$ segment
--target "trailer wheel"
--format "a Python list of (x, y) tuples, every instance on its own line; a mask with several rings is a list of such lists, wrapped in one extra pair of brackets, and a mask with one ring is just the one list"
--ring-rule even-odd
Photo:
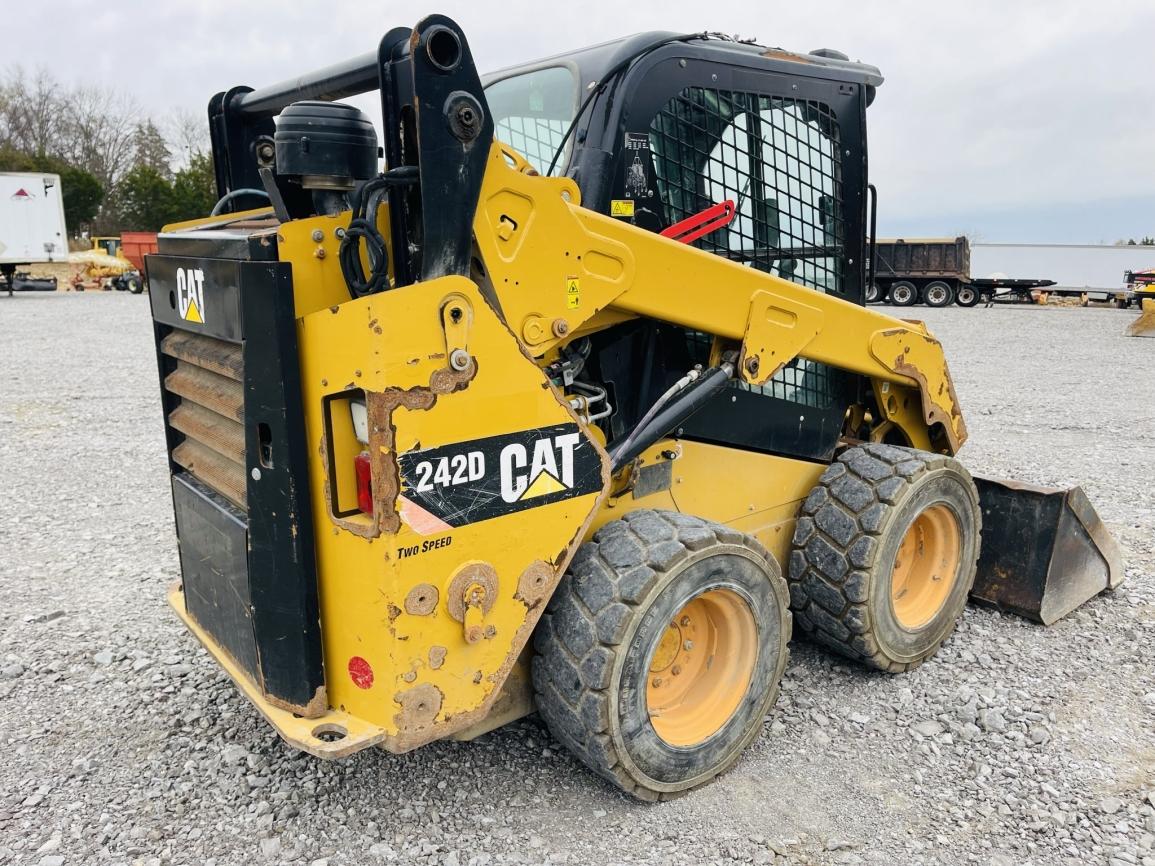
[(979, 302), (979, 294), (972, 286), (964, 284), (960, 286), (956, 294), (955, 299), (956, 304), (962, 307), (973, 307)]
[(890, 291), (890, 299), (892, 303), (898, 306), (912, 306), (918, 302), (918, 292), (914, 284), (908, 281), (903, 280), (893, 284)]
[(923, 300), (928, 307), (940, 308), (948, 306), (953, 300), (953, 291), (951, 287), (947, 282), (941, 281), (933, 281), (925, 286), (922, 292)]
[(898, 673), (915, 667), (933, 655), (955, 627), (974, 582), (980, 541), (981, 515), (977, 490), (967, 470), (955, 459), (910, 448), (867, 443), (846, 450), (825, 472), (802, 506), (793, 539), (789, 571), (791, 605), (799, 628), (817, 641), (872, 668)]
[(141, 277), (133, 275), (130, 275), (124, 279), (126, 289), (134, 294), (139, 294), (143, 292), (143, 281)]
[(879, 303), (882, 299), (882, 291), (877, 283), (878, 282), (872, 282), (866, 287), (865, 296), (865, 302), (868, 304)]
[(632, 796), (649, 801), (670, 797), (707, 782), (730, 767), (763, 728), (763, 720), (776, 698), (791, 630), (788, 591), (774, 558), (755, 540), (728, 527), (678, 513), (639, 509), (604, 526), (579, 550), (536, 629), (532, 673), (537, 708), (553, 735), (586, 765)]

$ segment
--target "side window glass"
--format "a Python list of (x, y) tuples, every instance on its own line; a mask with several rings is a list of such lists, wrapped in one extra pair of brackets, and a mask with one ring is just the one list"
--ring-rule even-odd
[(653, 119), (649, 137), (659, 189), (669, 225), (725, 199), (733, 199), (738, 213), (731, 225), (696, 242), (698, 247), (824, 292), (843, 292), (842, 253), (845, 244), (838, 123), (831, 109), (821, 102), (690, 87), (671, 99)]
[[(695, 242), (699, 248), (822, 292), (841, 293), (843, 286), (841, 264), (845, 238), (843, 215), (838, 121), (829, 107), (820, 102), (692, 87), (672, 98), (652, 120), (649, 135), (657, 183), (668, 225), (726, 199), (734, 200), (737, 214), (730, 225)], [(817, 409), (829, 409), (844, 387), (840, 370), (799, 357), (782, 369), (764, 387), (735, 382), (734, 387)]]
[[(566, 67), (549, 67), (498, 81), (486, 88), (486, 98), (494, 119), (496, 138), (512, 147), (542, 173), (547, 170), (573, 117), (575, 107), (577, 83), (573, 73)], [(567, 150), (555, 168), (556, 173), (564, 166), (572, 142), (567, 142)]]
[(819, 103), (764, 97), (760, 102), (761, 153), (764, 165), (764, 194), (778, 216), (779, 246), (798, 254), (783, 261), (782, 276), (826, 292), (840, 292), (842, 281), (837, 256), (829, 254), (841, 250), (845, 242), (841, 209), (840, 164), (837, 121), (828, 108)]

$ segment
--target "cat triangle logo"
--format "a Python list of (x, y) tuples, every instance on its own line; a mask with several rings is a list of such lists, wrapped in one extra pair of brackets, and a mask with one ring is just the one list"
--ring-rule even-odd
[(195, 300), (190, 299), (187, 311), (184, 317), (187, 321), (204, 324), (204, 322), (199, 309)]
[(32, 196), (25, 188), (21, 187), (16, 192), (12, 194), (11, 199), (16, 200), (31, 200)]
[(569, 489), (548, 471), (542, 470), (526, 489), (520, 498), (521, 501), (566, 490)]
[(177, 306), (180, 316), (186, 321), (199, 324), (205, 324), (204, 311), (204, 271), (199, 268), (177, 268), (176, 273), (176, 296)]

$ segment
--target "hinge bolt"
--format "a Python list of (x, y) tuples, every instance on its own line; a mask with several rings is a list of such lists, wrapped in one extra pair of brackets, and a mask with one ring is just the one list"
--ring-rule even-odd
[(450, 355), (450, 366), (455, 370), (460, 372), (466, 370), (469, 366), (471, 360), (467, 351), (459, 348), (452, 351)]

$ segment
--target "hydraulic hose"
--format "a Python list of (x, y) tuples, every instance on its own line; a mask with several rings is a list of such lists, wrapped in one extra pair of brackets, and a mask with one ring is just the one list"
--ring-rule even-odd
[(724, 361), (723, 363), (695, 376), (696, 370), (685, 376), (664, 393), (620, 444), (615, 444), (610, 451), (612, 471), (616, 472), (653, 444), (668, 434), (701, 408), (725, 387), (734, 375), (734, 362)]

